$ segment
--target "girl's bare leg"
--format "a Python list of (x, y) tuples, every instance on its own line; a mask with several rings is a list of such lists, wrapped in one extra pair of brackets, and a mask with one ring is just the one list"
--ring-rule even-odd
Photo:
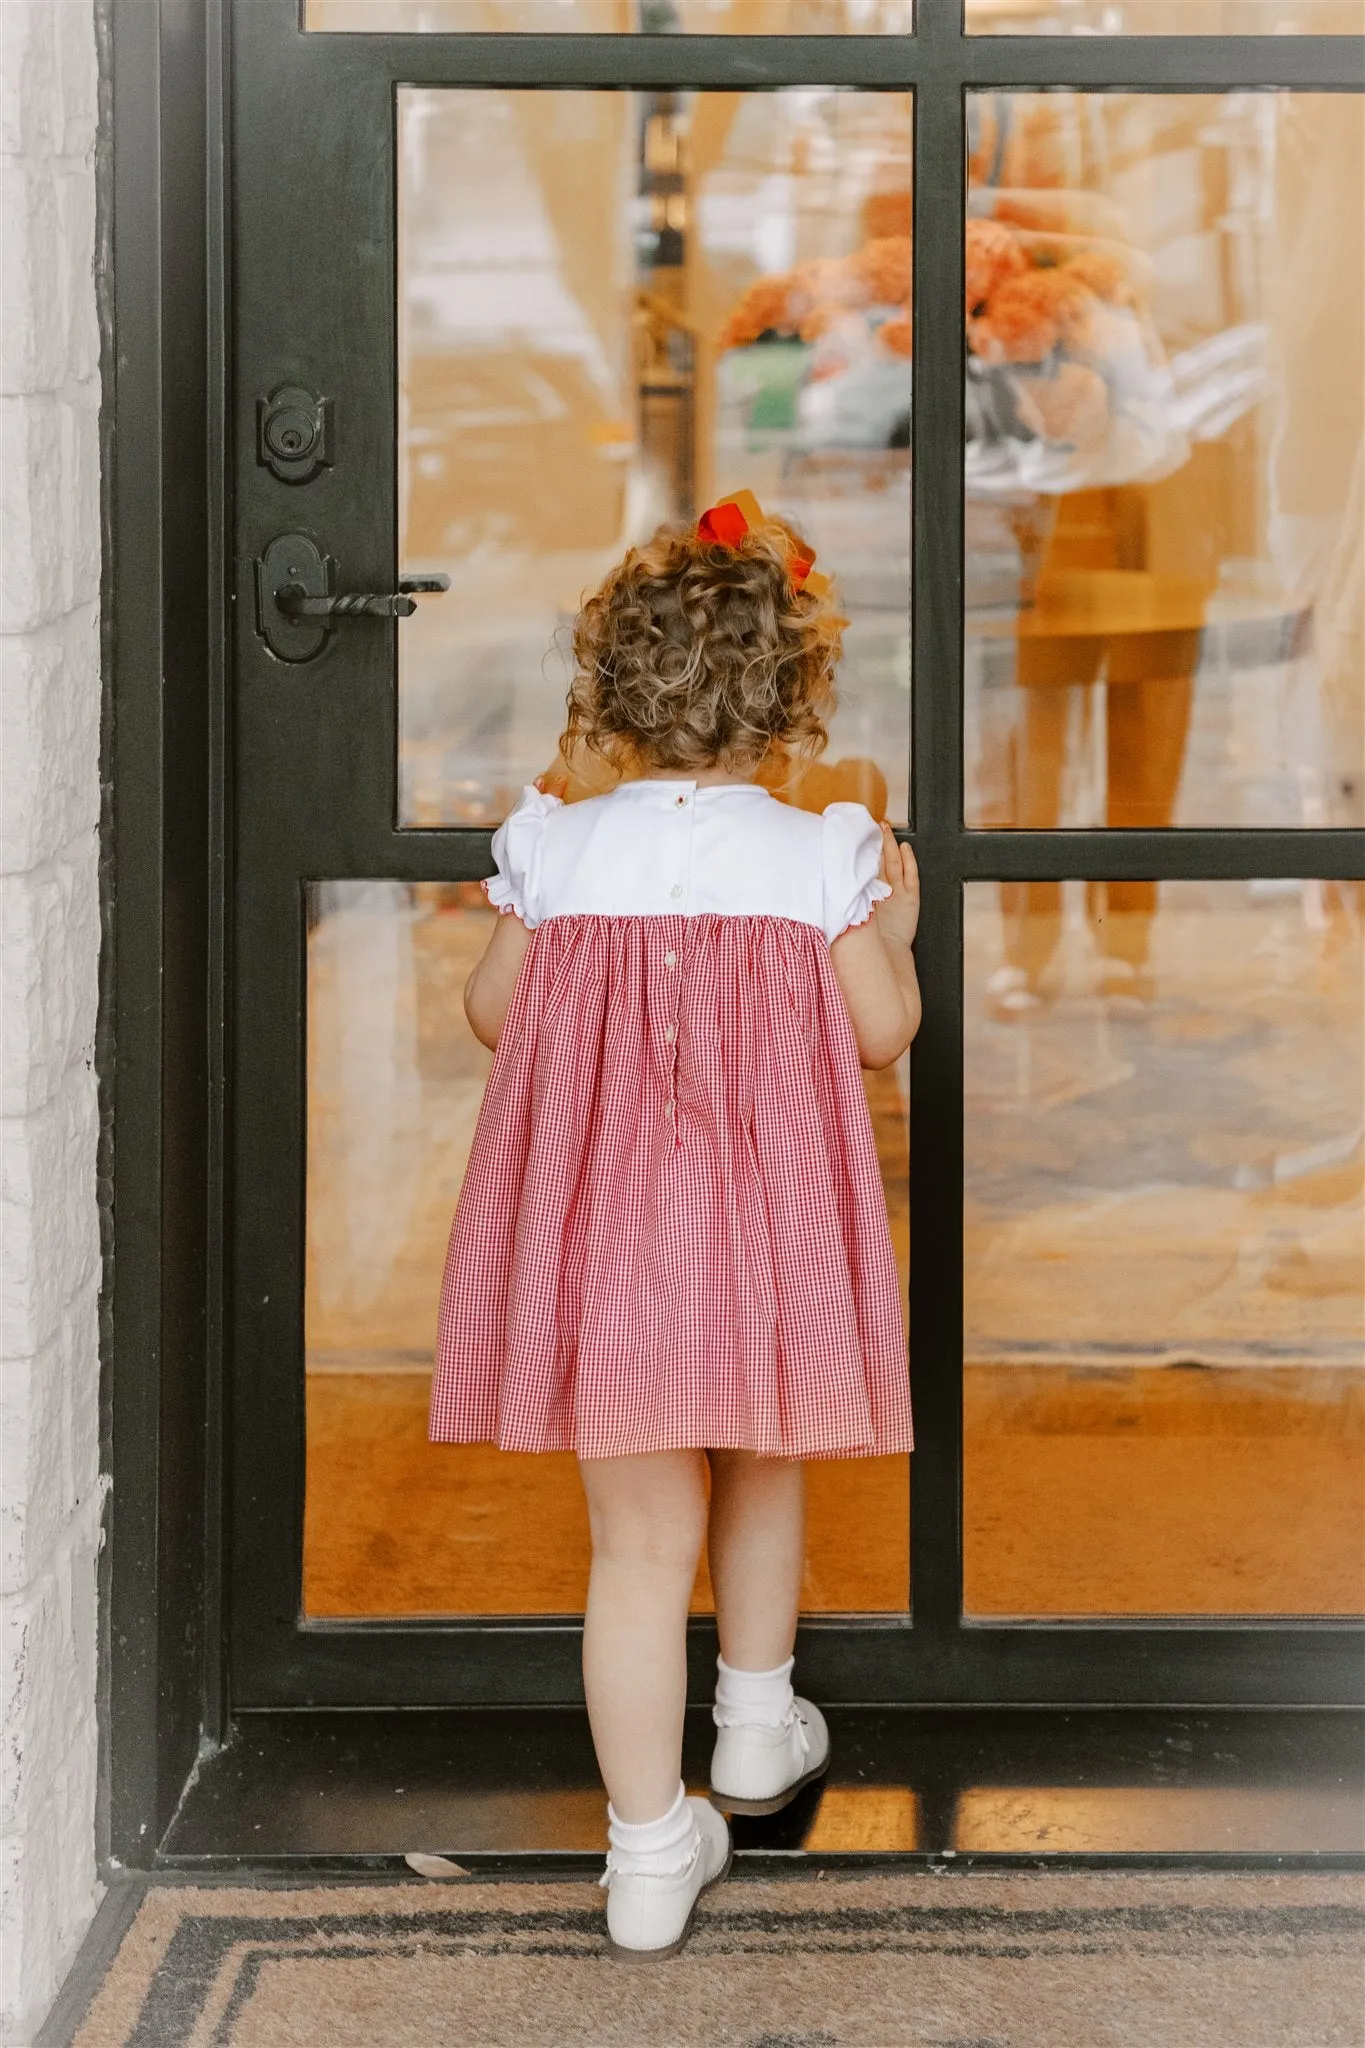
[(683, 1450), (580, 1461), (591, 1527), (593, 1552), (584, 1630), (583, 1669), (589, 1717), (599, 1765), (613, 1809), (620, 1820), (639, 1824), (665, 1815), (678, 1794), (686, 1687), (686, 1621), (707, 1518), (703, 1453)]
[(793, 1654), (804, 1561), (805, 1529), (804, 1468), (799, 1461), (759, 1457), (743, 1450), (708, 1451), (712, 1478), (708, 1557), (716, 1604), (721, 1655), (731, 1668), (747, 1671), (772, 1671)]

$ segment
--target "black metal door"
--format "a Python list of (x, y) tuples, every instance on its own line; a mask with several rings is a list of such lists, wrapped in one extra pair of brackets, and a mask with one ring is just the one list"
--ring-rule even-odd
[[(821, 1618), (803, 1629), (805, 1687), (828, 1701), (1328, 1702), (1353, 1696), (1360, 1636), (1335, 1618), (971, 1620), (963, 1616), (963, 901), (967, 884), (1060, 879), (1359, 877), (1365, 870), (1359, 834), (1334, 829), (968, 830), (963, 814), (963, 251), (968, 93), (993, 88), (1360, 91), (1365, 81), (1361, 39), (964, 36), (956, 0), (920, 0), (917, 35), (805, 36), (305, 33), (297, 0), (239, 0), (231, 16), (231, 207), (235, 538), (231, 1146), (231, 1692), (233, 1705), (567, 1702), (579, 1696), (577, 1631), (569, 1618), (310, 1622), (302, 1617), (307, 909), (309, 885), (350, 880), (450, 884), (491, 871), (487, 827), (400, 827), (396, 674), (399, 635), (396, 278), (396, 95), (400, 87), (751, 91), (824, 84), (914, 94), (913, 720), (910, 832), (925, 884), (919, 959), (926, 1018), (913, 1058), (912, 1371), (919, 1448), (914, 1459), (911, 1614)], [(323, 619), (299, 610), (299, 594), (373, 595), (361, 614)], [(698, 1678), (711, 1653), (698, 1628)]]

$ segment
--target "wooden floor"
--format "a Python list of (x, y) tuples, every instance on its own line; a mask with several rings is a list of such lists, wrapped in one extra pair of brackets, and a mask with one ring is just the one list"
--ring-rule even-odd
[[(1166, 1368), (1088, 1372), (1016, 1367), (970, 1367), (966, 1376), (965, 1516), (967, 1611), (979, 1614), (1302, 1613), (1357, 1611), (1365, 1604), (1365, 1375), (1284, 1370), (1188, 1371)], [(310, 1616), (581, 1611), (588, 1565), (587, 1525), (572, 1457), (530, 1457), (426, 1442), (426, 1376), (330, 1372), (309, 1377), (305, 1608)], [(809, 1466), (809, 1534), (804, 1606), (809, 1613), (904, 1611), (909, 1597), (908, 1476), (904, 1459), (834, 1461)], [(693, 1607), (708, 1611), (711, 1593), (703, 1565)]]

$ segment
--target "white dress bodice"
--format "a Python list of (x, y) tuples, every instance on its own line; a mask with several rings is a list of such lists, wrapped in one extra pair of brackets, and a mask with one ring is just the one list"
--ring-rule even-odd
[(516, 913), (529, 928), (561, 916), (766, 916), (817, 925), (829, 941), (865, 919), (890, 888), (881, 878), (881, 831), (864, 806), (844, 801), (816, 815), (782, 803), (758, 785), (651, 779), (624, 783), (608, 794), (569, 805), (530, 786), (492, 839), (498, 873), (484, 885), (493, 906)]

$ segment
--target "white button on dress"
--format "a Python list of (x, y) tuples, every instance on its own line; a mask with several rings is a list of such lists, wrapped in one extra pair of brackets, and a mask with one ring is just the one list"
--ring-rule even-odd
[(671, 969), (676, 967), (677, 963), (677, 953), (671, 950), (664, 954), (664, 963), (666, 967)]

